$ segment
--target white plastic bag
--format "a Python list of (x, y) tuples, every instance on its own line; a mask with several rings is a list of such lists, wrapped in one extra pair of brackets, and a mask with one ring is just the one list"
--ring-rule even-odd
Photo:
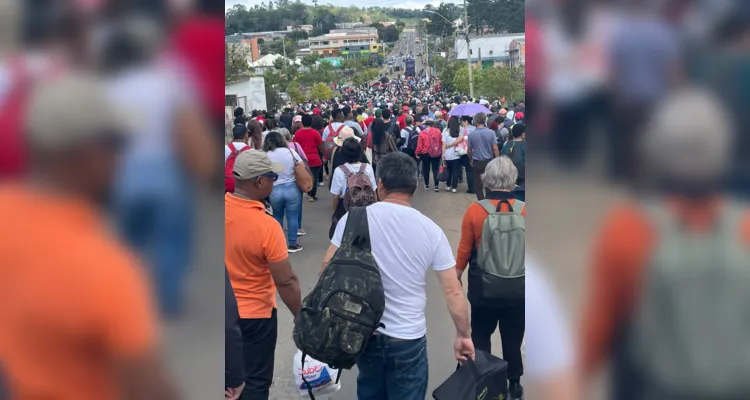
[(302, 362), (302, 351), (298, 349), (294, 356), (293, 364), (294, 368), (294, 380), (298, 393), (303, 396), (309, 396), (306, 384), (303, 380), (303, 376), (311, 386), (314, 395), (325, 394), (336, 392), (341, 388), (341, 384), (336, 382), (340, 371), (329, 367), (307, 355), (303, 367)]

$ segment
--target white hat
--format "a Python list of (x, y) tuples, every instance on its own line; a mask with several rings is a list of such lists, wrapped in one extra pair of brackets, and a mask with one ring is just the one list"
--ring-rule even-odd
[(337, 146), (341, 147), (346, 139), (353, 138), (358, 142), (362, 139), (358, 137), (354, 134), (353, 128), (346, 126), (345, 125), (341, 130), (341, 131), (337, 137), (332, 140)]

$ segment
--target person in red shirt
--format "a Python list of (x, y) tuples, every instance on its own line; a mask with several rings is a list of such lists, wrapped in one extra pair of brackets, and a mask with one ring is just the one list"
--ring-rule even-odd
[[(302, 115), (302, 128), (296, 131), (293, 141), (299, 144), (302, 148), (308, 160), (308, 164), (314, 178), (320, 175), (323, 164), (321, 157), (323, 153), (323, 143), (321, 134), (316, 130), (311, 128), (312, 122), (312, 116), (308, 115)], [(309, 198), (311, 202), (317, 201), (317, 184), (315, 184), (308, 194)]]
[(403, 106), (401, 111), (402, 111), (400, 116), (398, 117), (397, 122), (399, 126), (400, 130), (404, 130), (406, 128), (406, 124), (405, 120), (408, 115), (410, 110), (408, 106)]
[[(434, 184), (434, 191), (438, 193), (439, 189), (438, 175), (440, 163), (442, 156), (442, 132), (434, 126), (435, 121), (428, 117), (423, 123), (428, 127), (421, 131), (418, 137), (418, 142), (415, 154), (422, 161), (422, 172), (425, 182), (425, 189), (429, 189), (430, 175), (430, 168), (432, 168)], [(440, 154), (435, 153), (431, 154), (431, 144), (433, 140), (439, 142)]]

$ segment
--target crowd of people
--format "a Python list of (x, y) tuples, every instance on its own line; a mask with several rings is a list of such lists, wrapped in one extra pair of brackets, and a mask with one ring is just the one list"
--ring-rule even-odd
[[(428, 375), (425, 316), (427, 271), (435, 270), (457, 332), (454, 350), (458, 361), (474, 356), (476, 349), (490, 353), (490, 337), (499, 326), (503, 339), (503, 357), (508, 363), (508, 393), (513, 400), (523, 398), (521, 348), (525, 333), (524, 296), (498, 301), (483, 291), (477, 253), (481, 253), (483, 228), (488, 217), (497, 213), (526, 217), (524, 189), (525, 140), (524, 105), (431, 93), (428, 81), (396, 80), (344, 91), (340, 97), (328, 101), (287, 106), (280, 112), (235, 110), (231, 128), (232, 138), (225, 148), (226, 174), (225, 256), (229, 280), (238, 304), (237, 325), (231, 327), (235, 340), (242, 342), (244, 362), (237, 362), (233, 381), (227, 383), (227, 398), (268, 399), (273, 378), (274, 352), (277, 339), (276, 290), (295, 318), (303, 306), (299, 280), (293, 271), (289, 254), (303, 250), (298, 238), (304, 235), (302, 205), (306, 193), (308, 202), (318, 202), (320, 189), (326, 185), (331, 194), (330, 245), (323, 260), (322, 274), (347, 239), (347, 220), (353, 207), (365, 207), (372, 253), (381, 275), (386, 302), (380, 327), (358, 359), (357, 398), (376, 399), (422, 400), (426, 397)], [(438, 193), (441, 183), (449, 193), (467, 192), (476, 196), (477, 202), (465, 212), (457, 258), (442, 228), (411, 205), (414, 195), (421, 185)], [(461, 277), (468, 268), (469, 301), (462, 290)], [(523, 267), (523, 243), (514, 258)], [(246, 239), (251, 233), (256, 239), (249, 243)]]

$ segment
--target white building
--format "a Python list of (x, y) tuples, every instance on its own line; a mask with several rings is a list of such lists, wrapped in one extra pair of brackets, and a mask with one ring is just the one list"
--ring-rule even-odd
[(262, 57), (258, 60), (254, 62), (248, 63), (252, 73), (259, 75), (263, 75), (267, 69), (274, 69), (274, 65), (277, 59), (283, 59), (287, 61), (287, 63), (301, 65), (300, 61), (290, 59), (278, 54), (269, 54)]
[[(506, 34), (470, 37), (469, 53), (473, 63), (479, 61), (480, 53), (482, 62), (492, 62), (496, 65), (507, 65), (510, 59), (511, 43), (515, 40), (525, 40), (525, 34), (522, 33), (518, 34)], [(457, 59), (466, 61), (467, 57), (466, 39), (460, 36), (455, 39), (454, 50)]]

